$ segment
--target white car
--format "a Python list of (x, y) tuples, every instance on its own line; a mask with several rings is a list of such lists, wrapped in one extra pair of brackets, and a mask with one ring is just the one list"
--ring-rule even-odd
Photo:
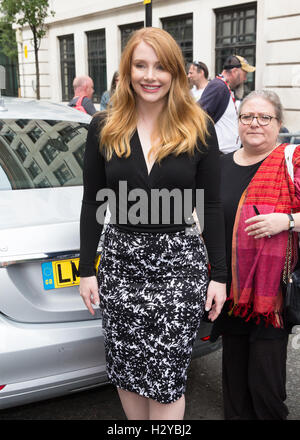
[[(107, 381), (101, 317), (99, 308), (93, 318), (86, 308), (78, 292), (79, 227), (82, 193), (82, 170), (86, 136), (91, 116), (61, 104), (14, 98), (5, 98), (5, 107), (0, 113), (0, 338), (0, 409), (7, 408), (82, 390), (103, 384)], [(207, 343), (211, 324), (202, 323), (194, 349), (194, 356), (200, 356), (218, 348), (220, 343)]]

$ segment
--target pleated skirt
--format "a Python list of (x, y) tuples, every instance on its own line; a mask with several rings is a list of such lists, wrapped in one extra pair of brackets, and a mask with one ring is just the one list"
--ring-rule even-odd
[(130, 391), (165, 404), (174, 402), (185, 393), (188, 366), (190, 362), (193, 345), (204, 311), (208, 281), (206, 249), (201, 237), (194, 229), (192, 235), (183, 231), (172, 233), (145, 233), (124, 231), (116, 226), (108, 225), (106, 230), (98, 277), (100, 299), (108, 376), (111, 383), (122, 389)]

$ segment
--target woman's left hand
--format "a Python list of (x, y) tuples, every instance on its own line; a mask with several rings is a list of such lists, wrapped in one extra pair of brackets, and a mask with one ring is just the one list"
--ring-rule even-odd
[(287, 214), (283, 213), (270, 213), (272, 214), (259, 215), (249, 218), (244, 222), (248, 225), (245, 229), (249, 236), (252, 236), (256, 239), (267, 237), (271, 238), (272, 236), (277, 234), (285, 230), (288, 230), (289, 224), (289, 220)]
[(207, 298), (205, 306), (205, 310), (209, 312), (208, 317), (212, 322), (217, 318), (221, 311), (225, 301), (226, 301), (226, 284), (211, 280), (209, 283), (207, 293)]

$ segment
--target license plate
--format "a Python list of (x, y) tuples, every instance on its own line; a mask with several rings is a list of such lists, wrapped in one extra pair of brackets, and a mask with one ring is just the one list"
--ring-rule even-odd
[[(55, 289), (59, 288), (72, 286), (79, 285), (80, 279), (78, 267), (79, 267), (79, 258), (73, 258), (75, 259), (70, 259), (47, 262), (41, 264), (42, 268), (42, 272), (44, 288), (46, 290)], [(95, 265), (97, 270), (100, 262), (100, 255), (96, 258)]]

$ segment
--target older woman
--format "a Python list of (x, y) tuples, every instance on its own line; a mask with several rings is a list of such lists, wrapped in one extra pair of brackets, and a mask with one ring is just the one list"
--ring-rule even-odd
[(235, 152), (222, 157), (222, 171), (221, 196), (223, 200), (225, 218), (228, 277), (227, 290), (228, 298), (219, 317), (215, 322), (212, 334), (212, 340), (216, 339), (218, 335), (223, 334), (223, 388), (225, 419), (286, 419), (288, 412), (285, 401), (286, 359), (289, 325), (283, 322), (282, 313), (283, 296), (281, 288), (281, 282), (285, 259), (289, 230), (300, 231), (300, 213), (294, 214), (300, 210), (299, 190), (300, 176), (300, 147), (296, 148), (293, 159), (295, 176), (295, 187), (287, 174), (284, 155), (285, 144), (277, 145), (277, 138), (283, 119), (281, 103), (277, 95), (269, 91), (255, 91), (248, 95), (243, 101), (239, 111), (239, 133), (243, 147)]

